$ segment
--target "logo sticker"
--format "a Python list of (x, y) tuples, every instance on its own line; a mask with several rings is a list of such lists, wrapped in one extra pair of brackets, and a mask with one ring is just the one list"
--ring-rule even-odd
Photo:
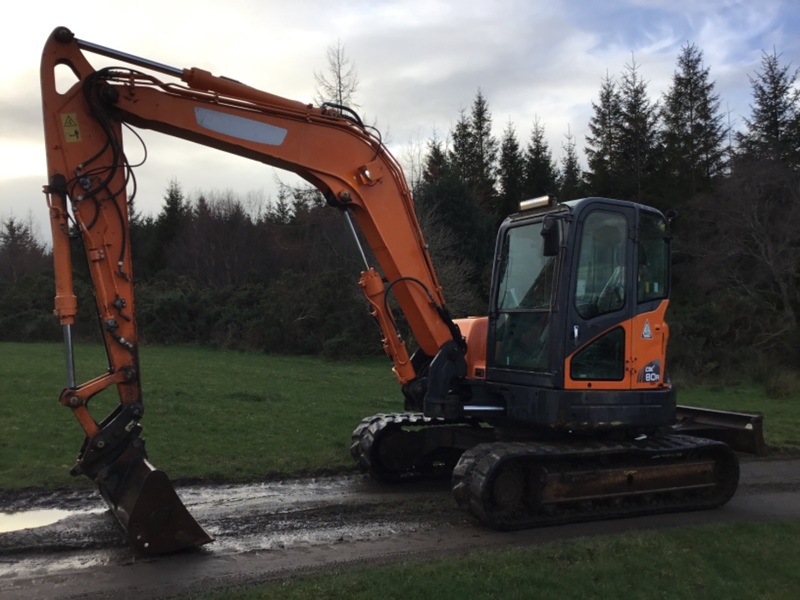
[(661, 381), (660, 372), (660, 360), (656, 360), (647, 364), (638, 374), (637, 381), (641, 383), (657, 383)]

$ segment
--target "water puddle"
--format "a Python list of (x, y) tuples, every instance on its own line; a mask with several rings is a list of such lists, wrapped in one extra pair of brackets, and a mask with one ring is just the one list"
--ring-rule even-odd
[(70, 516), (81, 514), (87, 514), (101, 512), (101, 510), (89, 510), (79, 511), (59, 509), (38, 509), (34, 510), (13, 512), (0, 512), (0, 533), (6, 533), (28, 529), (43, 527), (54, 524)]

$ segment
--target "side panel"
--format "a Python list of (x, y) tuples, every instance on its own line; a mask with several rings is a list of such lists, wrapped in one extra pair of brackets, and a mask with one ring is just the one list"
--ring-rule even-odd
[(628, 369), (631, 389), (651, 389), (663, 387), (669, 383), (665, 381), (665, 358), (669, 334), (669, 329), (665, 319), (665, 315), (669, 302), (664, 299), (656, 310), (637, 314), (630, 322), (630, 363)]
[(467, 352), (466, 356), (467, 368), (467, 378), (482, 379), (486, 377), (486, 357), (487, 341), (488, 317), (469, 317), (471, 318), (455, 319), (456, 323), (467, 342)]

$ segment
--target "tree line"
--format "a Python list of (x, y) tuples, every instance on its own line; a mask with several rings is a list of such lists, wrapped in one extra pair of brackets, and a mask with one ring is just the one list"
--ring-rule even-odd
[[(748, 76), (752, 91), (751, 112), (740, 131), (732, 131), (700, 48), (689, 43), (680, 50), (670, 87), (660, 98), (651, 97), (640, 67), (633, 58), (617, 76), (605, 75), (595, 98), (583, 149), (587, 164), (581, 165), (576, 137), (566, 133), (559, 161), (545, 139), (545, 124), (535, 118), (529, 139), (521, 141), (511, 120), (497, 139), (488, 100), (479, 88), (469, 110), (462, 110), (445, 139), (434, 135), (408, 169), (413, 197), (451, 312), (457, 315), (485, 314), (496, 227), (523, 199), (548, 194), (564, 200), (591, 195), (631, 200), (680, 213), (675, 238), (670, 358), (672, 366), (699, 375), (719, 375), (744, 369), (752, 375), (798, 364), (798, 312), (800, 308), (800, 233), (796, 232), (800, 162), (800, 92), (796, 86), (798, 73), (777, 52), (763, 53), (760, 69)], [(326, 207), (317, 190), (281, 186), (278, 197), (256, 209), (230, 194), (210, 193), (189, 200), (176, 180), (166, 190), (161, 211), (155, 216), (130, 215), (137, 293), (137, 313), (144, 342), (195, 344), (273, 352), (351, 356), (380, 351), (379, 335), (355, 283), (363, 262), (339, 213)], [(47, 249), (32, 236), (30, 225), (10, 216), (0, 224), (0, 340), (58, 339), (60, 334), (52, 316), (52, 269)], [(333, 99), (351, 102), (357, 79), (340, 43), (327, 58), (349, 77), (331, 77), (323, 91)], [(82, 306), (78, 331), (88, 336), (96, 329), (87, 274), (79, 269), (75, 279)], [(345, 80), (350, 89), (329, 83)]]

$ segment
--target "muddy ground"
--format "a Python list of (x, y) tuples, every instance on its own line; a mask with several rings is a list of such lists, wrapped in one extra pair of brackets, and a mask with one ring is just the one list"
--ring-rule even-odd
[(178, 493), (197, 520), (215, 537), (215, 541), (199, 550), (155, 558), (139, 558), (130, 549), (116, 522), (96, 491), (24, 492), (0, 496), (0, 598), (33, 600), (39, 598), (158, 598), (327, 570), (483, 549), (530, 545), (581, 536), (718, 522), (800, 519), (800, 457), (743, 458), (740, 488), (731, 502), (718, 510), (587, 523), (509, 533), (494, 532), (472, 524), (456, 509), (447, 481), (384, 486), (356, 476), (279, 481), (243, 486), (179, 486)]

